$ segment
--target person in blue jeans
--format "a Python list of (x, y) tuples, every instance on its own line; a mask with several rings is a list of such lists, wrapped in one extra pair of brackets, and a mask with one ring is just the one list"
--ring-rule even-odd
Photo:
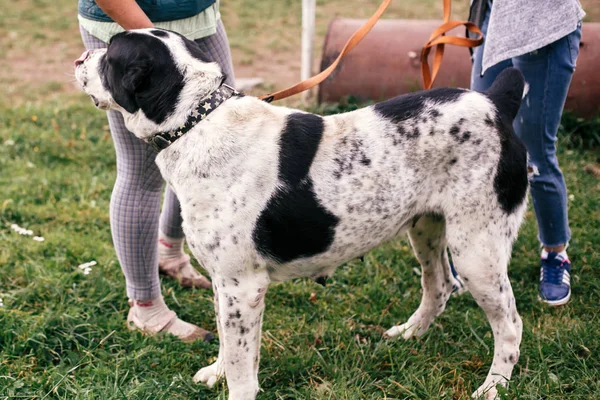
[(493, 2), (489, 0), (474, 0), (471, 5), (470, 20), (480, 26), (485, 38), (483, 45), (474, 49), (471, 77), (471, 90), (486, 91), (501, 71), (511, 66), (521, 70), (529, 88), (523, 99), (519, 113), (514, 122), (515, 133), (523, 140), (529, 153), (532, 176), (530, 183), (531, 193), (539, 231), (539, 239), (542, 245), (539, 295), (543, 302), (556, 306), (567, 303), (571, 295), (570, 280), (571, 265), (566, 250), (571, 235), (567, 211), (567, 190), (563, 175), (559, 167), (556, 152), (557, 133), (565, 101), (577, 60), (581, 35), (581, 21), (585, 14), (577, 0), (506, 0)]

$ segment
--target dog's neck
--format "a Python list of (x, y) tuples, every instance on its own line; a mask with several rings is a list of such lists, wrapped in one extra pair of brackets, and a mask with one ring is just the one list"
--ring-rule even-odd
[(204, 68), (200, 71), (187, 71), (184, 88), (180, 92), (177, 104), (173, 113), (162, 123), (158, 124), (149, 119), (141, 109), (133, 114), (122, 111), (127, 129), (134, 133), (139, 138), (146, 139), (158, 133), (172, 131), (185, 125), (192, 112), (196, 109), (198, 105), (206, 99), (221, 86), (224, 77), (220, 69), (217, 64), (208, 64), (202, 63), (208, 68)]
[(233, 97), (243, 97), (244, 95), (226, 84), (222, 83), (218, 88), (200, 101), (191, 112), (186, 121), (185, 124), (181, 125), (174, 129), (158, 133), (146, 140), (152, 145), (157, 153), (169, 146), (192, 129), (197, 125), (208, 118), (208, 116), (226, 101)]

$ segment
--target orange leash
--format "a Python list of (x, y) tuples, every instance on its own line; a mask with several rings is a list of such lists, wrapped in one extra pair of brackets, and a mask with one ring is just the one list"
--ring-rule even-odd
[[(444, 23), (433, 32), (421, 52), (421, 66), (423, 81), (423, 86), (426, 90), (431, 88), (440, 68), (443, 56), (445, 43), (464, 47), (475, 47), (483, 44), (483, 35), (479, 28), (473, 23), (465, 21), (450, 21), (451, 7), (451, 0), (443, 0), (444, 16)], [(479, 35), (478, 39), (469, 39), (464, 37), (450, 36), (444, 36), (447, 32), (461, 25), (466, 27), (468, 31)], [(428, 64), (428, 56), (431, 50), (435, 46), (436, 48), (431, 71)]]
[[(477, 26), (469, 22), (454, 21), (450, 21), (451, 5), (450, 0), (444, 0), (444, 23), (434, 31), (425, 45), (421, 53), (421, 57), (423, 81), (424, 89), (430, 89), (441, 65), (445, 44), (451, 44), (466, 47), (475, 47), (479, 45), (483, 42), (483, 35)], [(330, 66), (316, 75), (306, 80), (300, 82), (286, 89), (259, 97), (259, 99), (269, 102), (289, 97), (307, 90), (321, 83), (333, 72), (340, 62), (370, 31), (388, 7), (392, 0), (384, 0), (376, 11), (350, 38), (346, 43), (338, 56)], [(448, 31), (462, 25), (463, 25), (470, 31), (481, 36), (477, 39), (471, 39), (453, 36), (444, 36)], [(435, 45), (436, 49), (432, 66), (432, 71), (430, 71), (427, 59), (430, 51)]]
[(269, 102), (282, 99), (299, 93), (309, 89), (317, 85), (326, 79), (335, 69), (343, 57), (355, 47), (366, 35), (373, 27), (387, 8), (391, 2), (391, 0), (384, 0), (383, 2), (377, 10), (350, 38), (344, 46), (341, 52), (334, 62), (327, 68), (316, 75), (306, 80), (300, 82), (295, 85), (283, 90), (267, 95), (259, 97), (262, 100)]

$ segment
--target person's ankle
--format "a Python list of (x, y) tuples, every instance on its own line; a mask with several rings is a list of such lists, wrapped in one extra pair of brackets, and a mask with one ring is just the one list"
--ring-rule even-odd
[(143, 320), (147, 320), (155, 316), (164, 312), (168, 312), (170, 310), (164, 301), (163, 296), (159, 296), (153, 299), (141, 300), (133, 300), (130, 304), (135, 310), (136, 315)]
[(567, 249), (565, 244), (561, 244), (563, 245), (553, 246), (543, 246), (545, 251), (549, 253), (552, 252), (560, 253)]
[(568, 258), (566, 250), (566, 246), (564, 243), (563, 245), (553, 246), (545, 246), (545, 244), (542, 248), (541, 257), (543, 259), (547, 259), (549, 253), (555, 253), (559, 255), (564, 259)]
[(185, 237), (177, 238), (170, 237), (165, 234), (159, 229), (159, 236), (158, 255), (160, 260), (167, 260), (181, 258), (184, 254), (184, 245)]
[(557, 251), (555, 250), (551, 252), (546, 250), (546, 247), (543, 247), (541, 256), (542, 260), (547, 260), (549, 256), (550, 252), (556, 254), (556, 257), (560, 257), (563, 260), (569, 260), (569, 254), (568, 256), (567, 251), (564, 247), (562, 251)]

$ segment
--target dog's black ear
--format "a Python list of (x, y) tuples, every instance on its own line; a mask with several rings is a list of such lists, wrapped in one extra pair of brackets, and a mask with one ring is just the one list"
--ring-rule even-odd
[(144, 83), (148, 80), (152, 69), (152, 65), (149, 60), (145, 59), (137, 59), (129, 64), (123, 76), (122, 81), (122, 85), (124, 89), (130, 92), (135, 93), (138, 89), (142, 87)]
[(144, 90), (150, 80), (152, 69), (152, 65), (148, 59), (135, 59), (127, 65), (120, 80), (120, 82), (113, 86), (114, 88), (112, 93), (115, 101), (130, 113), (136, 112), (140, 107), (137, 100), (137, 94)]

